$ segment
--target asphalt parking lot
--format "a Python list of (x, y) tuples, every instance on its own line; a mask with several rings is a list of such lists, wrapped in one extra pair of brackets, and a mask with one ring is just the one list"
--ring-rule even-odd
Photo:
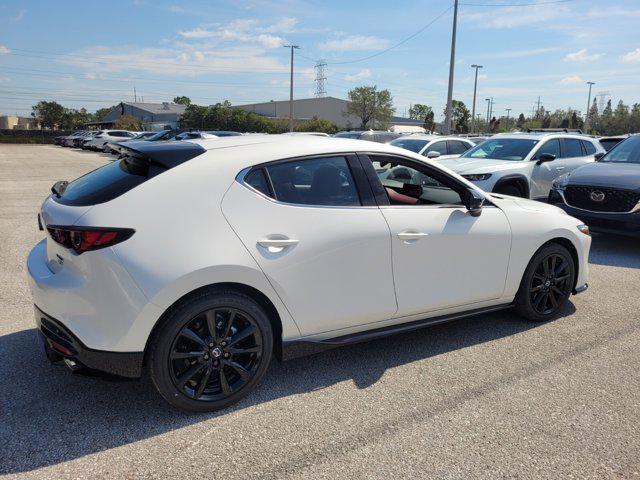
[(594, 235), (591, 257), (590, 290), (574, 298), (561, 319), (544, 324), (525, 323), (509, 311), (477, 317), (271, 366), (261, 388), (237, 405), (217, 414), (187, 415), (168, 408), (147, 381), (118, 381), (74, 375), (62, 367), (49, 365), (40, 349), (33, 325), (33, 313), (24, 264), (29, 248), (43, 237), (36, 224), (37, 209), (55, 180), (71, 179), (110, 160), (108, 156), (50, 146), (0, 145), (0, 361), (0, 473), (22, 478), (330, 478), (640, 478), (640, 240)]

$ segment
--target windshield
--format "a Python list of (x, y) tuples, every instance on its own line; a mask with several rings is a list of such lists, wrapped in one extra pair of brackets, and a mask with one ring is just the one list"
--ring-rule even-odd
[(152, 140), (150, 141), (157, 140), (161, 140), (166, 138), (171, 132), (172, 131), (166, 130), (165, 131), (161, 131), (149, 137), (147, 137), (147, 140)]
[(614, 147), (603, 157), (599, 160), (600, 162), (631, 163), (640, 163), (640, 136), (633, 136), (619, 143)]
[(389, 144), (391, 145), (406, 149), (416, 153), (420, 152), (428, 142), (428, 140), (412, 139), (401, 139), (403, 138), (394, 140)]
[(361, 132), (343, 132), (339, 133), (335, 133), (334, 137), (343, 138), (348, 138), (359, 139), (361, 136)]
[(531, 151), (538, 142), (538, 140), (532, 139), (496, 138), (485, 141), (464, 153), (461, 157), (468, 158), (482, 159), (486, 158), (491, 159), (519, 161), (523, 160)]

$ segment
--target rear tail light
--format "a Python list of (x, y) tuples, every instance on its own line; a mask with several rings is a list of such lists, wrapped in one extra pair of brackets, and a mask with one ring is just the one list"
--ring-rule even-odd
[(95, 227), (76, 227), (46, 226), (53, 240), (64, 247), (72, 249), (78, 254), (88, 251), (95, 250), (111, 246), (126, 240), (132, 236), (135, 231), (132, 229)]

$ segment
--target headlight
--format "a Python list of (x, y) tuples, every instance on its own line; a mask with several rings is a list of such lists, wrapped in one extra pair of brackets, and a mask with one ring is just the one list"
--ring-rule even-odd
[(569, 181), (569, 178), (570, 174), (564, 174), (559, 177), (552, 182), (552, 187), (553, 189), (562, 190), (566, 187)]
[(487, 174), (474, 174), (462, 175), (462, 177), (468, 180), (473, 181), (483, 181), (488, 179), (493, 175), (489, 173), (485, 173)]

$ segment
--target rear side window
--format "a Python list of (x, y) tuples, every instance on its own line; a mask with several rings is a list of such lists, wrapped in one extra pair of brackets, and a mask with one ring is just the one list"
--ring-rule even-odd
[(438, 141), (428, 147), (423, 154), (424, 155), (432, 151), (438, 152), (442, 155), (446, 155), (447, 154), (447, 150), (446, 141)]
[(263, 169), (259, 169), (250, 172), (245, 178), (245, 183), (263, 194), (267, 196), (272, 196), (271, 190), (270, 190), (267, 178)]
[(563, 140), (564, 144), (564, 157), (568, 158), (573, 157), (579, 157), (584, 156), (580, 140), (572, 138), (566, 138)]
[(449, 150), (449, 154), (454, 154), (458, 155), (463, 153), (471, 147), (465, 143), (461, 141), (453, 140), (449, 140), (448, 143)]
[(359, 206), (361, 203), (352, 174), (344, 157), (325, 157), (319, 158), (292, 161), (264, 167), (270, 178), (273, 189), (273, 197), (277, 200), (287, 203), (307, 205), (340, 206)]
[(59, 203), (72, 206), (87, 206), (107, 202), (129, 191), (150, 179), (174, 167), (199, 155), (205, 151), (203, 148), (191, 143), (179, 143), (170, 149), (152, 151), (147, 154), (135, 153), (136, 156), (128, 156), (92, 171), (69, 183), (60, 193), (53, 195), (54, 200)]
[(596, 153), (596, 149), (594, 145), (590, 142), (589, 141), (581, 140), (582, 144), (587, 155), (593, 155)]

